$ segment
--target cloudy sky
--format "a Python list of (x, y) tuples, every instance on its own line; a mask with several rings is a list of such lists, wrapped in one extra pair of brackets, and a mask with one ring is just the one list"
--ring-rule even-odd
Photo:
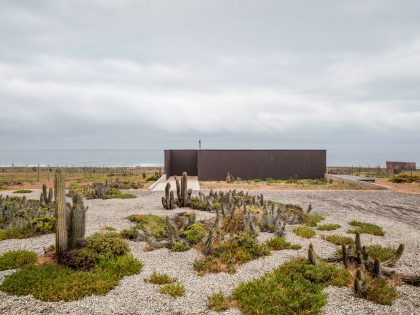
[[(2, 0), (0, 6), (0, 141), (2, 149), (41, 148), (134, 148), (195, 147), (199, 138), (206, 147), (271, 148), (318, 148), (356, 150), (381, 150), (399, 158), (419, 159), (420, 133), (420, 1), (344, 1), (214, 0), (210, 1), (188, 0), (88, 0), (14, 1)], [(417, 153), (412, 153), (412, 147), (417, 147)]]

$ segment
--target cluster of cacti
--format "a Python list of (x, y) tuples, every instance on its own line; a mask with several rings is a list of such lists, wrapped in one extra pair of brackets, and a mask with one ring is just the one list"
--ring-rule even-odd
[[(188, 213), (184, 212), (182, 213), (178, 213), (173, 217), (171, 218), (167, 216), (165, 219), (164, 233), (159, 236), (154, 236), (152, 232), (144, 225), (140, 227), (141, 231), (138, 232), (137, 240), (144, 241), (148, 243), (150, 249), (157, 249), (161, 248), (166, 247), (171, 249), (176, 244), (181, 247), (185, 250), (189, 249), (193, 244), (184, 233), (186, 231), (192, 226), (197, 223), (195, 213)], [(204, 230), (204, 224), (203, 227)]]
[(191, 201), (192, 189), (188, 189), (188, 177), (186, 172), (183, 172), (180, 182), (175, 176), (175, 178), (177, 195), (177, 205), (180, 207), (187, 207), (190, 205)]
[(53, 189), (51, 188), (50, 187), (47, 193), (47, 187), (44, 183), (42, 187), (42, 192), (40, 196), (40, 204), (43, 205), (50, 205), (53, 200)]
[[(125, 183), (113, 182), (109, 184), (107, 180), (105, 183), (100, 183), (96, 182), (88, 185), (83, 185), (69, 190), (68, 196), (72, 198), (75, 194), (79, 193), (87, 199), (107, 199), (118, 198), (121, 192), (117, 187), (124, 187)], [(125, 188), (120, 188), (123, 189)]]
[[(341, 257), (331, 258), (327, 260), (332, 261), (336, 261), (340, 260), (347, 267), (351, 264), (358, 267), (363, 266), (367, 270), (371, 272), (375, 275), (380, 275), (381, 264), (379, 260), (372, 258), (369, 254), (366, 247), (361, 244), (360, 234), (356, 232), (355, 236), (355, 240), (354, 244), (346, 246), (342, 244)], [(402, 255), (404, 250), (404, 245), (400, 244), (398, 248), (392, 257), (382, 263), (383, 266), (394, 266), (395, 264)]]
[(109, 188), (120, 189), (126, 190), (129, 189), (138, 189), (144, 187), (144, 184), (141, 182), (122, 181), (121, 181), (118, 179), (120, 178), (116, 178), (115, 182), (108, 182), (106, 179), (106, 183), (108, 183)]
[(165, 195), (166, 196), (162, 197), (162, 204), (165, 210), (171, 210), (175, 208), (175, 203), (174, 192), (170, 190), (171, 188), (171, 186), (169, 182), (166, 184), (165, 191)]
[(27, 238), (33, 234), (47, 233), (53, 230), (54, 223), (54, 210), (51, 202), (45, 203), (43, 198), (40, 200), (27, 199), (25, 196), (21, 197), (0, 196), (0, 228), (5, 230), (12, 229), (17, 233), (23, 233)]
[(305, 213), (301, 207), (289, 204), (283, 204), (264, 199), (264, 195), (251, 195), (242, 191), (230, 190), (226, 192), (211, 190), (207, 196), (200, 192), (198, 197), (193, 197), (191, 201), (190, 207), (197, 210), (212, 211), (219, 211), (225, 222), (225, 227), (229, 233), (235, 230), (246, 230), (255, 235), (260, 231), (275, 233), (276, 236), (283, 236), (286, 228), (286, 224), (302, 224), (312, 209), (311, 205)]
[(58, 261), (63, 262), (68, 251), (78, 248), (84, 245), (85, 229), (85, 224), (87, 207), (84, 207), (82, 195), (78, 194), (73, 195), (73, 204), (66, 203), (65, 194), (65, 177), (63, 171), (59, 169), (56, 171), (54, 183), (55, 193), (56, 215), (56, 252)]
[(400, 244), (398, 248), (392, 256), (388, 260), (381, 262), (378, 258), (370, 256), (366, 247), (362, 245), (361, 241), (360, 234), (356, 232), (355, 239), (355, 243), (347, 246), (342, 245), (340, 256), (325, 259), (325, 261), (332, 262), (338, 262), (342, 261), (345, 268), (352, 267), (356, 267), (358, 270), (354, 282), (354, 291), (357, 296), (361, 297), (365, 297), (368, 284), (363, 280), (363, 272), (368, 273), (373, 278), (382, 278), (395, 280), (416, 286), (420, 286), (420, 276), (411, 276), (399, 274), (392, 270), (385, 268), (394, 266), (396, 262), (400, 259), (404, 251), (404, 245)]

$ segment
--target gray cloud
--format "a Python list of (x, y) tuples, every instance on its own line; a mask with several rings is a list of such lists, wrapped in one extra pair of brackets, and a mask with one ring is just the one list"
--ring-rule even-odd
[(417, 14), (420, 10), (420, 4), (414, 1), (356, 1), (348, 2), (326, 1), (163, 1), (82, 0), (76, 1), (5, 1), (0, 4), (0, 139), (3, 148), (39, 147), (58, 148), (68, 147), (79, 148), (161, 148), (167, 146), (193, 146), (199, 137), (213, 147), (341, 147), (375, 147), (389, 146), (391, 150), (410, 150), (414, 143), (420, 143), (420, 23)]

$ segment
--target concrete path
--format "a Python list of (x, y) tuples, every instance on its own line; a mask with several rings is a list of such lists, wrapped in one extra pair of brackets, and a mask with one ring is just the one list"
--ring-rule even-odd
[[(176, 187), (175, 178), (171, 177), (167, 180), (165, 180), (165, 175), (164, 175), (148, 189), (151, 191), (164, 191), (167, 183), (168, 181), (171, 185), (171, 189), (172, 191), (176, 191)], [(187, 188), (192, 190), (195, 191), (199, 191), (200, 189), (200, 185), (197, 177), (188, 176)], [(180, 180), (181, 176), (177, 178)]]

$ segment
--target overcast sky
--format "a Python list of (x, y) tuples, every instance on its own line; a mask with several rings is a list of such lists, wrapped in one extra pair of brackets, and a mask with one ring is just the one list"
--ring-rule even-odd
[(397, 151), (420, 145), (420, 1), (327, 1), (165, 0), (90, 0), (12, 1), (2, 0), (0, 4), (0, 139), (2, 148), (140, 148), (193, 147), (200, 137), (206, 147), (271, 148), (388, 148)]

